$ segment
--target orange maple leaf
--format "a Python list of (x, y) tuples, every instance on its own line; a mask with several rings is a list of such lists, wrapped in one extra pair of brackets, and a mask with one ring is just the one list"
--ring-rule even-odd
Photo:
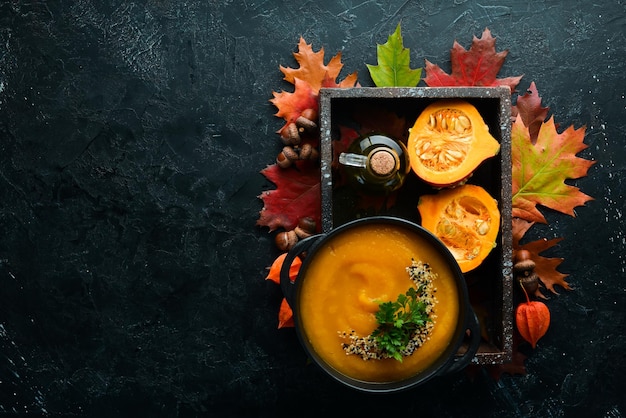
[(508, 51), (496, 52), (495, 45), (496, 39), (491, 36), (491, 32), (486, 27), (480, 39), (474, 36), (470, 50), (465, 50), (455, 39), (450, 55), (452, 69), (451, 74), (447, 74), (437, 65), (425, 60), (425, 70), (426, 74), (424, 81), (429, 87), (462, 86), (484, 86), (488, 87), (499, 86), (508, 86), (512, 92), (523, 76), (518, 76), (498, 79), (497, 75), (505, 61)]
[[(318, 52), (314, 52), (311, 44), (307, 44), (303, 37), (301, 37), (298, 46), (298, 52), (293, 53), (294, 57), (300, 66), (296, 69), (280, 66), (280, 69), (285, 76), (284, 79), (294, 85), (296, 78), (305, 81), (310, 85), (314, 93), (318, 94), (321, 87), (329, 87), (329, 80), (335, 81), (343, 66), (341, 59), (341, 51), (332, 57), (328, 64), (324, 64), (324, 48), (321, 48)], [(356, 84), (357, 78), (356, 72), (347, 76), (342, 82), (334, 86), (341, 87), (352, 87)]]
[[(557, 268), (562, 262), (564, 258), (549, 258), (541, 256), (540, 253), (547, 250), (560, 242), (563, 238), (556, 238), (549, 240), (545, 238), (521, 245), (520, 240), (534, 223), (518, 218), (513, 218), (512, 223), (512, 238), (514, 251), (525, 250), (529, 251), (531, 258), (536, 264), (534, 270), (544, 287), (554, 294), (558, 294), (555, 288), (556, 284), (567, 290), (573, 290), (565, 279), (570, 275), (559, 272)], [(540, 287), (535, 292), (534, 296), (545, 299), (545, 295), (542, 293)]]
[(577, 157), (577, 153), (587, 148), (583, 141), (585, 128), (575, 129), (571, 126), (560, 134), (556, 131), (553, 116), (548, 121), (541, 124), (535, 145), (531, 140), (529, 131), (520, 117), (513, 123), (511, 135), (513, 172), (512, 181), (512, 213), (514, 217), (519, 217), (529, 221), (548, 223), (536, 205), (541, 205), (575, 217), (574, 208), (594, 199), (580, 191), (577, 187), (566, 184), (563, 180), (580, 178), (587, 174), (588, 169), (596, 162)]

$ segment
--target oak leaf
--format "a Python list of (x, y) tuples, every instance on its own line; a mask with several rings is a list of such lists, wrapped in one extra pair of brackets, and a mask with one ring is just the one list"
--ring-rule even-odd
[(512, 116), (515, 118), (520, 117), (529, 130), (531, 142), (535, 143), (541, 126), (547, 119), (549, 108), (541, 106), (541, 98), (538, 93), (535, 83), (532, 81), (526, 93), (518, 97), (514, 106), (512, 106)]
[(337, 84), (336, 80), (343, 66), (341, 59), (341, 52), (335, 55), (328, 64), (324, 64), (324, 49), (322, 48), (317, 52), (313, 51), (311, 44), (307, 44), (301, 36), (298, 46), (298, 51), (293, 54), (300, 67), (294, 68), (279, 66), (284, 75), (284, 79), (294, 85), (294, 92), (272, 92), (274, 97), (269, 101), (276, 106), (279, 111), (274, 115), (285, 119), (285, 124), (277, 132), (286, 138), (285, 131), (289, 125), (297, 120), (304, 110), (311, 109), (316, 115), (319, 110), (319, 102), (318, 98), (320, 88), (325, 87), (345, 88), (354, 87), (357, 83), (357, 72), (353, 73)]
[(587, 171), (596, 162), (577, 157), (577, 153), (587, 148), (583, 141), (585, 128), (576, 129), (570, 127), (560, 134), (556, 130), (553, 117), (541, 125), (535, 145), (531, 141), (529, 131), (521, 118), (517, 118), (513, 124), (511, 133), (513, 173), (512, 178), (512, 197), (513, 216), (535, 222), (548, 223), (536, 205), (541, 205), (575, 217), (574, 208), (594, 199), (580, 191), (577, 187), (566, 184), (565, 179), (576, 179), (587, 175)]
[(272, 92), (273, 96), (270, 102), (275, 105), (278, 110), (275, 116), (285, 119), (285, 124), (277, 132), (283, 137), (288, 136), (284, 133), (290, 123), (295, 123), (297, 119), (301, 116), (303, 111), (307, 109), (311, 109), (317, 114), (319, 110), (319, 106), (318, 95), (308, 83), (300, 79), (296, 78), (294, 81), (294, 92), (288, 92), (284, 91), (278, 92)]
[(425, 70), (426, 72), (425, 83), (431, 87), (462, 86), (483, 86), (487, 87), (502, 86), (508, 86), (512, 92), (523, 76), (510, 77), (498, 79), (497, 76), (509, 51), (496, 52), (495, 45), (496, 39), (491, 36), (491, 32), (486, 28), (483, 32), (481, 39), (474, 36), (470, 49), (466, 50), (455, 40), (450, 53), (450, 58), (452, 70), (451, 74), (447, 74), (437, 65), (426, 60)]
[[(569, 275), (558, 271), (557, 267), (563, 262), (563, 258), (550, 258), (541, 256), (540, 254), (559, 243), (563, 238), (545, 239), (541, 239), (524, 244), (520, 244), (520, 240), (534, 223), (518, 218), (513, 218), (512, 225), (512, 238), (514, 251), (525, 250), (529, 251), (531, 258), (536, 264), (534, 271), (545, 288), (553, 294), (559, 294), (554, 287), (558, 285), (567, 290), (573, 290), (565, 280)], [(539, 287), (533, 296), (545, 299), (545, 296)]]
[[(294, 57), (299, 64), (299, 68), (292, 68), (280, 66), (280, 70), (285, 75), (284, 79), (294, 85), (296, 78), (305, 81), (310, 85), (314, 93), (318, 94), (321, 87), (330, 87), (329, 81), (334, 83), (340, 72), (343, 66), (341, 59), (341, 51), (332, 57), (328, 64), (324, 64), (324, 48), (321, 48), (318, 52), (314, 52), (311, 44), (307, 44), (303, 37), (301, 37), (298, 46), (298, 52), (293, 53)], [(356, 72), (347, 76), (345, 79), (334, 86), (343, 88), (356, 86), (357, 78)]]
[(263, 200), (264, 206), (257, 221), (257, 226), (269, 226), (270, 232), (282, 227), (286, 230), (291, 230), (296, 227), (300, 218), (307, 216), (313, 218), (317, 225), (321, 225), (320, 188), (320, 173), (319, 168), (314, 168), (312, 164), (301, 165), (284, 169), (273, 164), (260, 171), (265, 177), (276, 185), (277, 189), (264, 191), (259, 197)]
[(420, 82), (422, 69), (421, 68), (415, 69), (410, 69), (410, 49), (404, 47), (401, 32), (401, 25), (398, 24), (393, 34), (389, 35), (386, 43), (377, 45), (377, 65), (366, 64), (372, 79), (377, 87), (415, 87)]

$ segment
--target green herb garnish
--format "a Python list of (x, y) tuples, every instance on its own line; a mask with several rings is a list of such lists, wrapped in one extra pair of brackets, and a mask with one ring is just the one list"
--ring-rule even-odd
[(390, 357), (402, 362), (403, 358), (403, 353), (406, 349), (415, 332), (431, 321), (427, 312), (427, 306), (424, 302), (420, 300), (420, 296), (415, 288), (411, 288), (404, 294), (400, 294), (395, 302), (383, 302), (379, 304), (379, 309), (375, 315), (379, 326), (373, 331), (372, 336), (380, 349)]

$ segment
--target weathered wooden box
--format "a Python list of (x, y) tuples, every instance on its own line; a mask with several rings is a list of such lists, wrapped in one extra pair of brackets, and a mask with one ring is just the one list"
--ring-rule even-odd
[(365, 123), (368, 127), (380, 125), (382, 130), (391, 126), (397, 130), (399, 125), (403, 123), (406, 134), (424, 108), (436, 100), (448, 98), (464, 99), (473, 104), (479, 111), (491, 133), (502, 144), (499, 155), (484, 162), (474, 173), (469, 182), (484, 187), (498, 202), (501, 215), (501, 227), (497, 246), (479, 268), (465, 274), (472, 304), (481, 324), (483, 339), (473, 363), (486, 365), (506, 363), (512, 359), (513, 304), (511, 205), (511, 98), (509, 87), (391, 88), (358, 88), (347, 89), (325, 88), (320, 90), (320, 126), (322, 231), (327, 232), (333, 228), (351, 220), (372, 215), (386, 215), (395, 216), (421, 223), (417, 206), (420, 195), (437, 191), (411, 173), (392, 202), (374, 202), (375, 209), (364, 205), (350, 189), (336, 181), (337, 167), (334, 147), (348, 130), (356, 131)]

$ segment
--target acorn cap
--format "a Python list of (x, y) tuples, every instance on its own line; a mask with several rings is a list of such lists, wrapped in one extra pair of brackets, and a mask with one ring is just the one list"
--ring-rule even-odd
[(534, 269), (536, 265), (535, 262), (530, 259), (526, 259), (528, 260), (523, 260), (518, 262), (514, 264), (513, 268), (516, 273), (530, 271)]

